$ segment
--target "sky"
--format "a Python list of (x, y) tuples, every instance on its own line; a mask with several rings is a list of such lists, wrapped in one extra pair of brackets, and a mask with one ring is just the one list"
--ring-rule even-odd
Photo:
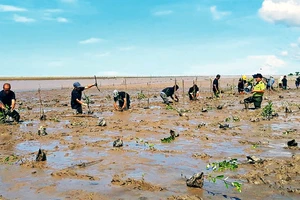
[(220, 74), (225, 75), (235, 75), (259, 73), (273, 75), (279, 75), (300, 72), (300, 0), (21, 0), (0, 0), (0, 56), (1, 76), (132, 76), (187, 75), (196, 76)]

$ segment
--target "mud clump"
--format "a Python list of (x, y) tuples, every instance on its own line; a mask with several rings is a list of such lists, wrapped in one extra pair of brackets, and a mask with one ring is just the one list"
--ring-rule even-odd
[(187, 186), (190, 187), (202, 188), (203, 187), (204, 179), (204, 175), (202, 171), (201, 173), (197, 173), (195, 174), (186, 181)]
[(219, 124), (219, 128), (220, 128), (224, 129), (229, 128), (229, 124)]
[(167, 198), (167, 200), (201, 200), (203, 199), (199, 196), (195, 195), (191, 195), (177, 196), (173, 196), (175, 195), (172, 196)]
[(146, 191), (151, 191), (153, 192), (158, 191), (162, 191), (166, 190), (166, 189), (159, 186), (153, 185), (149, 183), (144, 181), (145, 180), (137, 180), (130, 178), (125, 179), (127, 180), (121, 180), (123, 179), (119, 176), (121, 175), (114, 175), (111, 181), (112, 184), (122, 186), (128, 186), (132, 188), (133, 189), (141, 190)]
[(179, 137), (179, 133), (176, 132), (172, 130), (170, 130), (170, 135), (173, 137)]
[(46, 155), (46, 153), (41, 149), (40, 148), (36, 157), (36, 160), (37, 162), (42, 161), (46, 161), (47, 160)]
[(99, 118), (98, 126), (102, 126), (103, 127), (107, 125), (107, 124), (104, 118)]
[(264, 159), (258, 158), (255, 156), (247, 156), (247, 162), (251, 164), (259, 163), (263, 163), (265, 161), (263, 160)]
[(43, 136), (48, 135), (46, 131), (46, 127), (40, 126), (38, 130), (38, 135)]
[(119, 138), (113, 142), (113, 147), (122, 147), (123, 145), (123, 141)]
[(205, 153), (201, 153), (201, 154), (196, 153), (192, 155), (192, 157), (204, 159), (208, 159), (212, 157), (212, 156)]
[(61, 170), (57, 172), (53, 172), (52, 171), (51, 176), (56, 177), (64, 178), (69, 177), (75, 177), (79, 179), (90, 180), (100, 180), (92, 176), (88, 175), (81, 175), (74, 171), (75, 170), (67, 169), (63, 169), (65, 170)]
[(287, 142), (288, 147), (294, 147), (298, 146), (298, 144), (295, 140), (295, 139), (292, 140)]

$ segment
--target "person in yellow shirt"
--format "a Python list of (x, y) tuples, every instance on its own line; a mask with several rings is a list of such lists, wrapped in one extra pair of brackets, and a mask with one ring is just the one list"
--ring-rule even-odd
[(253, 75), (253, 79), (254, 77), (256, 81), (256, 85), (253, 88), (251, 92), (253, 94), (252, 96), (245, 99), (244, 100), (245, 108), (248, 109), (249, 103), (254, 103), (255, 109), (257, 109), (261, 108), (261, 104), (263, 99), (263, 95), (266, 87), (263, 81), (262, 80), (263, 77), (262, 74), (258, 73)]

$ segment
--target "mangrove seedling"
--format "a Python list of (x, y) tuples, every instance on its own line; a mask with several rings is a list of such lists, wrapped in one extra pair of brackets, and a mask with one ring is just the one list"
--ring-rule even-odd
[(91, 102), (90, 97), (84, 93), (84, 98), (86, 105), (87, 103), (88, 110), (88, 114), (93, 114), (93, 111), (90, 110), (90, 106)]
[(166, 110), (174, 110), (174, 108), (170, 105), (166, 105)]
[(138, 100), (141, 100), (147, 97), (145, 95), (142, 90), (140, 93), (139, 92), (137, 96)]
[[(228, 161), (226, 160), (225, 160), (221, 162), (217, 162), (209, 163), (207, 166), (208, 171), (210, 169), (213, 171), (224, 171), (228, 169), (230, 170), (234, 170), (238, 168), (237, 159), (232, 159)], [(228, 177), (225, 177), (225, 175), (220, 175), (214, 176), (211, 174), (208, 175), (208, 180), (213, 182), (214, 183), (218, 180), (224, 181), (223, 182), (226, 188), (230, 188), (228, 187), (231, 186), (235, 187), (237, 191), (241, 192), (242, 186), (242, 184), (238, 182), (234, 181), (234, 182), (227, 181)]]
[(270, 120), (272, 117), (272, 113), (274, 112), (273, 105), (272, 101), (268, 101), (268, 103), (263, 109), (261, 115), (268, 120)]
[(179, 134), (177, 133), (174, 132), (176, 131), (170, 130), (170, 136), (162, 139), (161, 140), (162, 143), (169, 143), (173, 141), (174, 140), (176, 139), (174, 138), (179, 136)]
[(221, 162), (216, 162), (210, 163), (207, 165), (207, 169), (212, 169), (214, 171), (223, 171), (229, 169), (229, 170), (233, 170), (238, 168), (237, 159), (230, 159), (229, 161), (225, 160)]

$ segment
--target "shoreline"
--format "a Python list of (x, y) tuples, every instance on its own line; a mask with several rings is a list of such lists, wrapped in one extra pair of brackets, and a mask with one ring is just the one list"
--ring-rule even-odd
[[(4, 76), (0, 77), (0, 81), (25, 80), (63, 80), (88, 79), (94, 79), (94, 75), (92, 76)], [(96, 76), (98, 80), (113, 79), (124, 79), (145, 78), (149, 79), (154, 78), (202, 78), (213, 78), (217, 75), (199, 75), (191, 76), (193, 75), (183, 76), (178, 75), (172, 76), (174, 75), (171, 75), (167, 76)], [(238, 78), (243, 75), (221, 75), (221, 78)], [(272, 76), (276, 79), (277, 78), (279, 78), (284, 75), (266, 75), (263, 77), (267, 77)], [(287, 76), (288, 79), (293, 80), (293, 78), (298, 77), (295, 75), (291, 76)], [(252, 77), (252, 75), (245, 75), (248, 77)]]

